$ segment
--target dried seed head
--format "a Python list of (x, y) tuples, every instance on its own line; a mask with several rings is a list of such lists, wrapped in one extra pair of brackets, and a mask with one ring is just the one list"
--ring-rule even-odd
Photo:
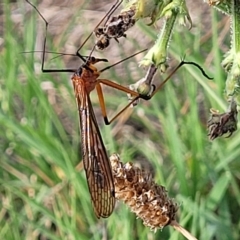
[(155, 231), (159, 228), (161, 229), (166, 226), (170, 225), (176, 230), (190, 240), (198, 240), (188, 232), (188, 231), (178, 224), (175, 219), (176, 213), (178, 209), (178, 205), (171, 199), (167, 195), (166, 189), (162, 186), (156, 184), (153, 180), (150, 174), (143, 171), (137, 167), (130, 163), (123, 164), (117, 154), (113, 154), (110, 158), (114, 180), (115, 188), (115, 195), (116, 199), (121, 200), (130, 207), (131, 211), (135, 213), (137, 217), (142, 219), (145, 226), (151, 227), (149, 228)]
[(135, 213), (138, 217), (142, 219), (145, 225), (156, 231), (159, 227), (161, 229), (172, 222), (175, 218), (176, 213), (178, 209), (177, 204), (173, 202), (173, 200), (168, 197), (166, 189), (162, 186), (157, 185), (152, 179), (151, 175), (141, 170), (137, 167), (130, 163), (123, 164), (119, 159), (118, 155), (112, 155), (110, 158), (114, 177), (115, 185), (115, 195), (118, 200), (121, 200), (131, 208), (131, 211)]
[(214, 140), (214, 139), (223, 135), (224, 134), (229, 132), (229, 135), (226, 137), (230, 137), (231, 136), (233, 132), (237, 130), (237, 113), (238, 115), (237, 109), (237, 105), (235, 101), (233, 100), (232, 100), (229, 106), (229, 109), (224, 113), (220, 113), (216, 110), (212, 109), (210, 110), (211, 114), (211, 116), (209, 120), (208, 121), (208, 128), (209, 132), (208, 133), (210, 140)]

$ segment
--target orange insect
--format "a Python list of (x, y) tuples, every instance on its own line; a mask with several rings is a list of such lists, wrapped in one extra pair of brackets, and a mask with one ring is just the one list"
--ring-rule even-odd
[(80, 126), (82, 145), (82, 154), (88, 185), (96, 216), (105, 218), (111, 215), (115, 205), (114, 188), (114, 184), (111, 167), (109, 161), (107, 154), (97, 123), (89, 95), (91, 91), (95, 88), (98, 81), (99, 73), (93, 65), (103, 59), (96, 59), (91, 56), (85, 65), (81, 67), (72, 75), (72, 81), (77, 102), (80, 120)]
[[(106, 218), (110, 216), (114, 209), (115, 203), (115, 199), (114, 182), (110, 163), (98, 126), (90, 99), (90, 92), (96, 88), (99, 98), (100, 105), (104, 116), (104, 120), (106, 124), (110, 124), (113, 120), (108, 121), (104, 101), (101, 85), (101, 83), (128, 93), (134, 96), (138, 96), (138, 93), (120, 85), (112, 82), (106, 79), (98, 79), (101, 73), (102, 72), (119, 63), (136, 55), (135, 54), (110, 66), (98, 71), (94, 64), (101, 61), (107, 62), (107, 59), (99, 59), (92, 56), (86, 57), (83, 56), (78, 52), (83, 46), (93, 33), (91, 33), (78, 50), (76, 54), (79, 58), (83, 60), (84, 64), (80, 66), (77, 70), (69, 69), (45, 69), (44, 67), (46, 40), (46, 36), (45, 37), (43, 45), (42, 68), (42, 72), (73, 72), (72, 81), (77, 104), (79, 113), (81, 137), (81, 141), (83, 161), (89, 190), (95, 213), (98, 218), (102, 217)], [(26, 0), (38, 13), (45, 23), (46, 25), (46, 34), (47, 34), (48, 23), (39, 11), (33, 4)]]
[(86, 174), (88, 185), (96, 216), (106, 218), (112, 213), (115, 204), (114, 189), (114, 184), (111, 167), (107, 154), (97, 123), (91, 102), (89, 95), (92, 90), (97, 89), (100, 104), (104, 117), (105, 123), (110, 124), (113, 119), (109, 121), (107, 117), (105, 107), (101, 85), (101, 83), (135, 95), (136, 97), (137, 93), (106, 79), (99, 79), (100, 73), (94, 65), (96, 63), (102, 61), (106, 61), (106, 59), (99, 59), (92, 57), (88, 57), (88, 60), (73, 74), (72, 79), (75, 94), (79, 112), (82, 144), (82, 151), (84, 166)]

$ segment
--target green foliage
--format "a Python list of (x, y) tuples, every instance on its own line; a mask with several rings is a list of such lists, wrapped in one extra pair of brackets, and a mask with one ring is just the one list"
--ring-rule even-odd
[[(155, 234), (143, 226), (141, 220), (136, 218), (122, 203), (118, 203), (113, 214), (107, 219), (96, 220), (92, 208), (84, 171), (77, 171), (75, 167), (81, 160), (78, 123), (78, 115), (69, 75), (63, 73), (47, 74), (41, 72), (39, 53), (21, 53), (25, 51), (42, 50), (41, 40), (44, 35), (44, 24), (37, 15), (23, 0), (11, 3), (5, 0), (3, 4), (3, 12), (2, 17), (4, 25), (3, 45), (0, 50), (0, 162), (0, 239), (127, 239), (185, 239), (169, 226)], [(239, 178), (240, 160), (240, 131), (235, 132), (230, 139), (221, 138), (212, 142), (208, 141), (206, 126), (210, 107), (226, 110), (221, 96), (224, 88), (224, 76), (220, 64), (225, 49), (215, 42), (222, 29), (213, 24), (210, 30), (210, 24), (224, 21), (223, 16), (208, 12), (209, 26), (204, 26), (199, 22), (194, 22), (195, 26), (192, 31), (180, 27), (174, 32), (170, 48), (170, 59), (178, 61), (187, 52), (186, 60), (198, 62), (214, 80), (210, 81), (204, 78), (198, 69), (192, 66), (183, 66), (155, 97), (149, 101), (143, 101), (110, 126), (103, 126), (97, 98), (94, 91), (91, 96), (103, 138), (109, 154), (116, 152), (126, 161), (139, 162), (147, 169), (152, 172), (157, 183), (166, 187), (170, 196), (179, 203), (178, 222), (199, 239), (238, 239), (240, 230), (239, 220), (240, 194)], [(71, 21), (63, 16), (65, 25), (60, 26), (61, 34), (55, 33), (52, 27), (48, 36), (48, 50), (64, 52), (66, 46), (62, 45), (63, 39), (78, 47), (100, 18), (92, 19), (90, 10), (94, 10), (94, 6), (88, 6), (89, 22), (84, 24), (84, 11), (79, 11), (83, 1), (79, 1), (79, 6), (72, 6)], [(127, 39), (119, 39), (120, 43), (112, 41), (110, 48), (93, 55), (108, 57), (110, 64), (152, 44), (156, 38), (156, 29), (145, 25), (141, 22), (130, 31)], [(131, 84), (143, 77), (145, 71), (137, 67), (140, 57), (125, 62), (105, 74), (102, 78), (108, 78), (125, 85)], [(126, 103), (126, 95), (105, 89), (106, 102), (110, 115)], [(61, 58), (47, 59), (46, 68), (66, 68)], [(81, 23), (84, 36), (77, 35), (77, 39), (69, 39), (62, 33), (70, 34)], [(143, 33), (145, 43), (135, 38), (141, 36), (133, 34), (138, 31)], [(163, 77), (156, 76), (154, 84), (159, 84)], [(53, 6), (41, 6), (40, 10), (44, 16), (43, 7), (54, 10)], [(83, 54), (94, 41), (94, 36), (84, 49)], [(62, 9), (54, 18), (65, 12), (67, 8)], [(177, 61), (169, 61), (169, 66), (174, 66)], [(68, 63), (77, 63), (64, 58)], [(58, 23), (50, 21), (51, 26)], [(201, 33), (206, 27), (208, 32)], [(201, 39), (203, 34), (209, 37)]]

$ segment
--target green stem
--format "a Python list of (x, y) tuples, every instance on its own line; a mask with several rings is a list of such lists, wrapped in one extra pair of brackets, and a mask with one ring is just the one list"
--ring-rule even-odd
[(232, 0), (232, 24), (234, 33), (233, 38), (233, 50), (236, 54), (240, 52), (240, 0)]
[(165, 66), (165, 65), (167, 58), (167, 50), (174, 26), (177, 17), (177, 13), (176, 13), (166, 20), (163, 28), (157, 40), (154, 45), (149, 51), (144, 58), (140, 63), (142, 65), (148, 66), (153, 63), (156, 67), (160, 67), (163, 72), (165, 71), (167, 66)]
[(236, 101), (238, 106), (240, 106), (240, 0), (233, 0), (231, 1), (232, 5), (232, 33), (233, 31), (232, 38), (232, 47), (229, 54), (228, 55), (224, 60), (225, 67), (227, 66), (228, 71), (228, 75), (226, 83), (226, 93), (228, 97), (230, 96), (234, 97)]

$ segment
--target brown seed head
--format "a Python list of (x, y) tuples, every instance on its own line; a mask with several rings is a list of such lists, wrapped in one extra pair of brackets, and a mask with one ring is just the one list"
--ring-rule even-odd
[(211, 116), (207, 124), (209, 132), (208, 133), (210, 140), (214, 140), (215, 138), (220, 137), (225, 133), (229, 133), (230, 134), (226, 137), (230, 137), (233, 133), (233, 132), (237, 130), (237, 114), (238, 114), (236, 101), (232, 100), (227, 111), (223, 113), (220, 113), (216, 110), (212, 109), (210, 110), (211, 114)]
[(178, 209), (177, 205), (173, 200), (168, 197), (166, 189), (162, 186), (156, 184), (149, 173), (146, 173), (137, 167), (130, 163), (123, 164), (120, 160), (118, 155), (115, 154), (110, 157), (113, 172), (115, 187), (115, 195), (118, 200), (121, 200), (130, 207), (132, 212), (134, 212), (137, 216), (143, 220), (144, 225), (149, 227), (155, 231), (159, 228), (161, 229), (175, 220), (175, 216)]

